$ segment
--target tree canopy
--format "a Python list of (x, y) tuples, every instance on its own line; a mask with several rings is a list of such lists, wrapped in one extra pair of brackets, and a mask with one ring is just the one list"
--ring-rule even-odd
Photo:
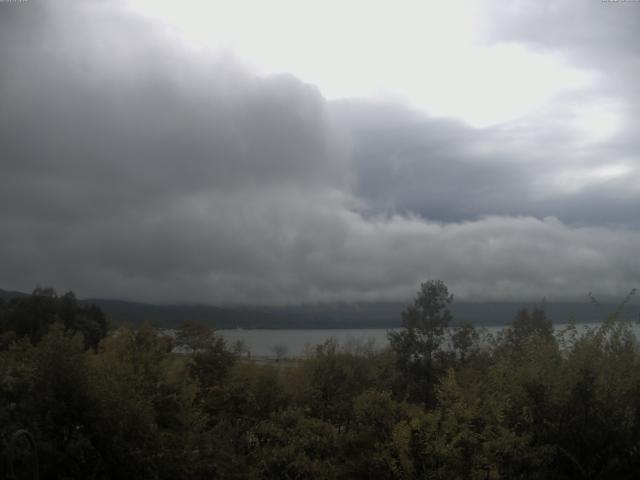
[[(38, 290), (29, 298), (0, 304), (0, 389), (0, 477), (7, 476), (6, 451), (14, 432), (27, 429), (38, 443), (41, 477), (45, 479), (278, 479), (289, 478), (346, 479), (555, 479), (636, 478), (640, 462), (640, 348), (630, 321), (618, 312), (596, 327), (555, 330), (543, 309), (522, 309), (507, 329), (493, 336), (467, 325), (453, 325), (448, 309), (453, 297), (441, 281), (423, 283), (414, 301), (403, 314), (401, 331), (390, 335), (390, 347), (379, 351), (339, 344), (333, 339), (309, 349), (304, 358), (280, 358), (278, 362), (240, 357), (216, 332), (188, 321), (174, 338), (150, 327), (112, 329), (95, 341), (88, 324), (102, 325), (101, 316), (70, 294), (59, 296), (50, 290)], [(21, 462), (22, 474), (28, 474), (28, 461)]]

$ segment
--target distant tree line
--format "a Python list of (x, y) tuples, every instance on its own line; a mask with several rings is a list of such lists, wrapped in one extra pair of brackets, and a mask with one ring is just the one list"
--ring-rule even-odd
[[(38, 289), (28, 298), (0, 302), (0, 479), (6, 471), (6, 452), (13, 432), (26, 428), (39, 446), (41, 479), (357, 479), (636, 479), (640, 468), (640, 347), (630, 324), (620, 309), (595, 328), (578, 329), (574, 324), (556, 333), (543, 308), (521, 309), (509, 327), (493, 337), (468, 325), (451, 326), (450, 305), (454, 299), (442, 281), (423, 283), (413, 303), (403, 312), (401, 330), (389, 334), (390, 346), (383, 351), (358, 345), (347, 348), (331, 340), (314, 347), (306, 357), (263, 364), (243, 358), (210, 329), (187, 321), (173, 339), (150, 327), (108, 329), (104, 315), (95, 307), (78, 305), (73, 294), (59, 296), (51, 289)], [(19, 464), (21, 474), (28, 479), (30, 464), (25, 456)]]
[(108, 328), (107, 320), (101, 309), (92, 304), (85, 305), (78, 302), (73, 292), (69, 292), (63, 295), (58, 295), (53, 288), (43, 288), (37, 287), (30, 296), (13, 298), (4, 302), (0, 297), (0, 348), (5, 348), (15, 340), (26, 338), (35, 345), (47, 334), (52, 326), (57, 324), (67, 332), (73, 334), (77, 333), (81, 334), (86, 347), (96, 349), (100, 341), (106, 336)]

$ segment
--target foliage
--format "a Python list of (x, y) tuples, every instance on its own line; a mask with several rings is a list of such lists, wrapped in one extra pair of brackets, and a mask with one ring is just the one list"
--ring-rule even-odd
[[(53, 479), (172, 479), (353, 479), (632, 479), (640, 468), (640, 350), (630, 322), (625, 319), (621, 309), (596, 328), (581, 329), (574, 325), (555, 333), (542, 308), (520, 310), (509, 327), (491, 339), (469, 325), (452, 326), (448, 307), (452, 298), (443, 282), (426, 282), (403, 316), (403, 331), (390, 336), (391, 346), (383, 352), (359, 345), (340, 346), (334, 339), (312, 348), (304, 358), (268, 363), (242, 358), (211, 330), (190, 322), (173, 339), (148, 326), (102, 333), (102, 315), (77, 302), (70, 293), (61, 297), (50, 290), (38, 290), (29, 298), (0, 304), (0, 451), (5, 453), (11, 434), (24, 427), (34, 435), (39, 447), (42, 478)], [(4, 477), (4, 462), (0, 462), (0, 477)]]
[(0, 348), (7, 346), (10, 338), (28, 338), (33, 344), (38, 343), (54, 324), (60, 324), (69, 332), (82, 334), (86, 347), (95, 349), (102, 338), (106, 336), (108, 328), (107, 320), (102, 311), (93, 304), (80, 304), (72, 291), (60, 296), (51, 288), (45, 288), (37, 287), (29, 297), (23, 298), (14, 298), (6, 302), (0, 302)]
[(423, 402), (426, 408), (432, 406), (435, 401), (435, 388), (438, 374), (443, 371), (442, 352), (440, 348), (445, 340), (448, 327), (452, 319), (448, 306), (453, 300), (453, 296), (449, 292), (445, 284), (439, 280), (422, 283), (420, 290), (413, 303), (402, 313), (402, 322), (403, 330), (389, 333), (390, 348), (396, 353), (398, 369), (403, 372), (404, 382), (400, 387), (407, 399), (418, 402)]

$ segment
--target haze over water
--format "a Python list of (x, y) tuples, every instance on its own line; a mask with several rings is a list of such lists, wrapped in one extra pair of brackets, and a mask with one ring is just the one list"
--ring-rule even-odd
[[(365, 347), (370, 345), (374, 350), (381, 350), (388, 346), (387, 332), (400, 330), (396, 329), (369, 328), (371, 329), (284, 329), (280, 330), (266, 329), (222, 329), (217, 331), (227, 342), (232, 347), (236, 341), (242, 341), (252, 356), (277, 358), (276, 347), (280, 349), (280, 356), (289, 357), (303, 356), (306, 350), (333, 338), (342, 346), (349, 348)], [(490, 334), (495, 335), (505, 328), (504, 326), (488, 326), (477, 329), (482, 334)], [(575, 325), (578, 333), (584, 332), (588, 329), (602, 325), (598, 323), (584, 323)], [(634, 333), (640, 338), (640, 325), (636, 321), (632, 324)], [(554, 325), (555, 332), (560, 332), (570, 324), (563, 323)]]

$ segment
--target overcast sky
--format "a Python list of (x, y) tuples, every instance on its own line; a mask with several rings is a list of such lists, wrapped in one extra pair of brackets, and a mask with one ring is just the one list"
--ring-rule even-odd
[(441, 278), (461, 300), (584, 299), (588, 292), (621, 298), (640, 281), (640, 2), (564, 1), (288, 1), (32, 0), (0, 3), (0, 288), (30, 291), (37, 283), (90, 296), (168, 303), (271, 304), (325, 301), (407, 300), (423, 280)]

